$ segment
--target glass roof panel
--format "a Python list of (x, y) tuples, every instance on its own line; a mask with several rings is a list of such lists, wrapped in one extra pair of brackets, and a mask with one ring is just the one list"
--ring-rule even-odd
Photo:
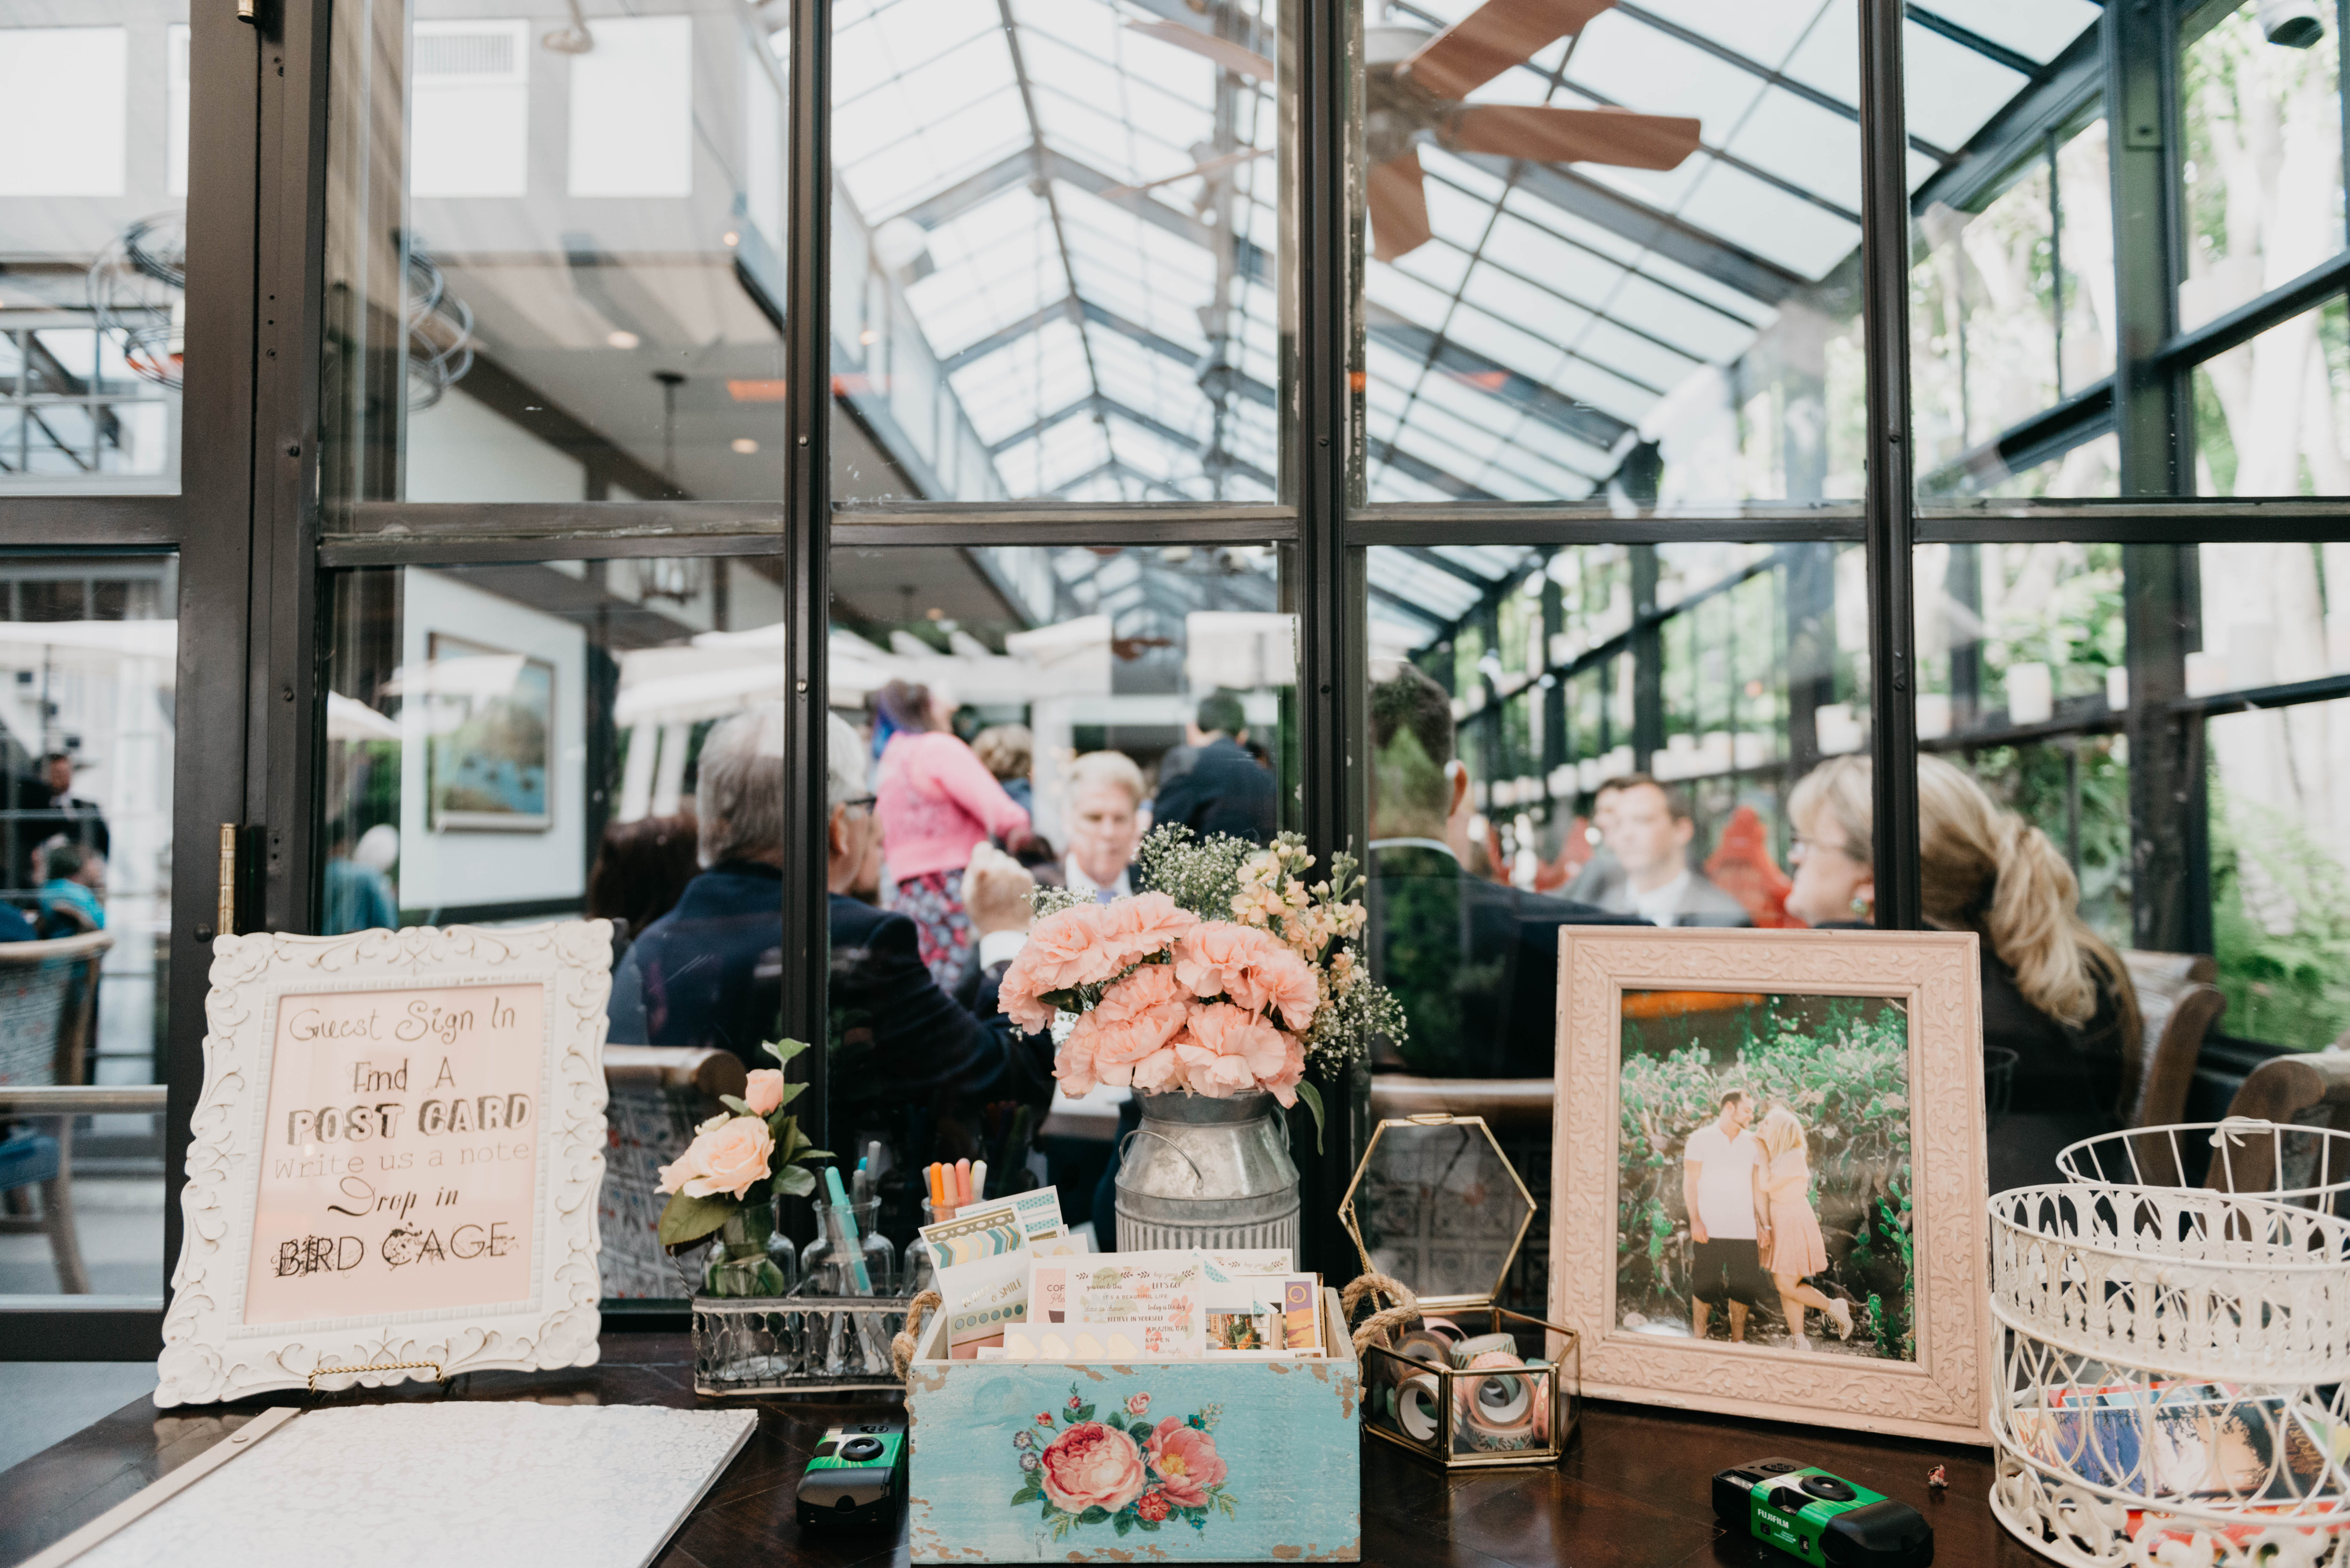
[(1858, 122), (1776, 86), (1763, 92), (1725, 150), (1756, 167), (1810, 191), (1856, 214), (1861, 205), (1860, 144)]
[(1910, 21), (1903, 29), (1905, 116), (1910, 133), (1937, 147), (1953, 151), (1964, 145), (1999, 109), (2028, 85), (2028, 78), (1983, 54)]
[(1809, 279), (1819, 280), (1858, 246), (1860, 227), (1736, 169), (1717, 163), (1681, 209), (1680, 217)]
[(2002, 45), (2043, 64), (2052, 60), (2099, 18), (2100, 7), (2090, 0), (2033, 0), (2027, 5), (2010, 0), (1933, 0), (1928, 10), (1993, 43)]
[(1761, 77), (1635, 19), (1619, 9), (1605, 11), (1585, 27), (1568, 67), (1567, 82), (1587, 88), (1604, 100), (1644, 112), (1693, 117), (1702, 121), (1704, 140), (1716, 146), (1738, 123), (1765, 85)]
[(1809, 27), (1819, 10), (1832, 0), (1779, 0), (1773, 4), (1755, 4), (1753, 0), (1644, 0), (1643, 9), (1667, 22), (1721, 45), (1755, 63), (1761, 69), (1775, 71)]

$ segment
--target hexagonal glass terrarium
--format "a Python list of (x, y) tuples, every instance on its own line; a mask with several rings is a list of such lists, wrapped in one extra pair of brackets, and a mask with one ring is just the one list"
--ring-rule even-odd
[(1368, 1272), (1384, 1274), (1414, 1291), (1422, 1318), (1364, 1351), (1367, 1431), (1451, 1468), (1552, 1463), (1561, 1453), (1576, 1422), (1579, 1342), (1571, 1329), (1495, 1306), (1495, 1301), (1532, 1222), (1534, 1201), (1482, 1117), (1424, 1115), (1378, 1123), (1338, 1212)]

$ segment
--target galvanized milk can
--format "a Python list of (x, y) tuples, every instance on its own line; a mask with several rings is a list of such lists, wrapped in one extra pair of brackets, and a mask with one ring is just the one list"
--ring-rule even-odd
[(1180, 1093), (1136, 1096), (1142, 1121), (1122, 1145), (1115, 1201), (1118, 1251), (1191, 1248), (1297, 1248), (1299, 1236), (1298, 1174), (1288, 1151), (1286, 1127), (1271, 1094), (1263, 1092), (1219, 1098)]

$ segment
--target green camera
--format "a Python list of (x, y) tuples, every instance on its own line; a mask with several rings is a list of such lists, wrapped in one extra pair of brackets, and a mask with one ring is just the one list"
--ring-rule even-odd
[(904, 1492), (906, 1434), (902, 1421), (830, 1428), (817, 1445), (798, 1486), (795, 1515), (799, 1525), (858, 1526), (883, 1524), (892, 1519)]
[(1765, 1459), (1722, 1470), (1712, 1479), (1712, 1498), (1715, 1515), (1729, 1530), (1741, 1530), (1817, 1568), (1927, 1568), (1933, 1557), (1931, 1525), (1915, 1509), (1820, 1469), (1792, 1459)]

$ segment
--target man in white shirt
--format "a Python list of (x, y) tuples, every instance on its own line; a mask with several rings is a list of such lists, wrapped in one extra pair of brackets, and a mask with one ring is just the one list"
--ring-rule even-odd
[(1609, 781), (1601, 791), (1613, 793), (1614, 817), (1603, 826), (1603, 847), (1612, 851), (1622, 877), (1596, 892), (1594, 901), (1612, 912), (1631, 914), (1658, 926), (1742, 926), (1751, 923), (1744, 907), (1688, 863), (1689, 847), (1694, 836), (1694, 823), (1686, 797), (1647, 774), (1634, 774)]
[(1068, 849), (1063, 867), (1066, 887), (1105, 903), (1133, 891), (1129, 866), (1142, 833), (1139, 815), (1146, 786), (1140, 770), (1129, 757), (1118, 752), (1096, 752), (1081, 756), (1072, 764), (1066, 825)]
[(1760, 1244), (1768, 1240), (1767, 1204), (1761, 1189), (1762, 1150), (1749, 1128), (1753, 1111), (1752, 1096), (1740, 1088), (1723, 1094), (1717, 1119), (1690, 1135), (1684, 1151), (1684, 1197), (1695, 1245), (1691, 1283), (1693, 1328), (1698, 1340), (1707, 1338), (1709, 1305), (1727, 1302), (1731, 1340), (1742, 1344), (1749, 1308), (1762, 1292)]

